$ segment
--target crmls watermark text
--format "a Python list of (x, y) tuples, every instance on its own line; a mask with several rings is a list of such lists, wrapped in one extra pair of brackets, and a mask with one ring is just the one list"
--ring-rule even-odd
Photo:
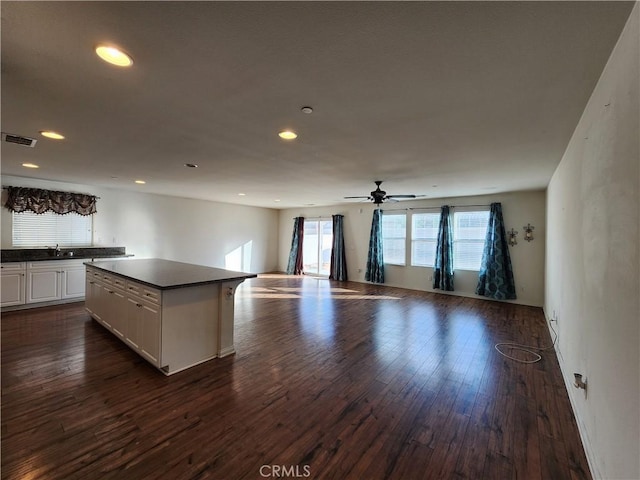
[(265, 478), (305, 478), (311, 476), (311, 470), (309, 465), (262, 465), (259, 471), (260, 475)]

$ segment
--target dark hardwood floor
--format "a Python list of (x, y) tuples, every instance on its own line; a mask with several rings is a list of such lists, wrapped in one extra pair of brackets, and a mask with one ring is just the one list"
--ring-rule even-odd
[(236, 292), (236, 355), (209, 362), (166, 378), (88, 316), (81, 303), (2, 314), (2, 360), (1, 463), (3, 479), (222, 479), (301, 478), (324, 479), (591, 479), (554, 350), (544, 351), (542, 362), (521, 365), (497, 354), (494, 343), (508, 341), (544, 346), (551, 344), (541, 309), (501, 303), (354, 283), (272, 275), (246, 281)]

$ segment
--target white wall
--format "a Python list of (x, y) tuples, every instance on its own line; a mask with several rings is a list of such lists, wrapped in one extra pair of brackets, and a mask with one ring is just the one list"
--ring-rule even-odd
[[(493, 202), (502, 202), (506, 230), (513, 228), (518, 231), (518, 245), (510, 247), (510, 251), (518, 297), (514, 302), (534, 306), (542, 306), (544, 293), (545, 223), (545, 191), (530, 191), (470, 197), (409, 201), (383, 205), (383, 210), (391, 210), (400, 208), (440, 206), (444, 204), (457, 205), (489, 204)], [(329, 217), (333, 214), (344, 214), (345, 248), (349, 280), (364, 282), (373, 207), (371, 203), (351, 203), (332, 207), (315, 207), (280, 210), (280, 223), (279, 270), (285, 271), (291, 244), (294, 217), (302, 215), (306, 218)], [(385, 265), (385, 285), (417, 290), (442, 292), (431, 288), (433, 268), (408, 266)], [(455, 295), (471, 296), (476, 297), (475, 292), (478, 276), (478, 272), (456, 271), (454, 277)], [(523, 226), (528, 223), (534, 226), (534, 242), (523, 241)]]
[[(547, 245), (545, 309), (547, 316), (557, 315), (558, 345), (559, 358), (587, 455), (595, 478), (618, 479), (640, 479), (639, 451), (640, 439), (640, 323), (639, 186), (640, 182), (639, 113), (639, 7), (637, 3), (629, 21), (588, 103), (561, 162), (548, 187), (547, 210)], [(572, 387), (573, 372), (582, 373), (588, 384), (587, 393)]]
[[(225, 256), (244, 246), (245, 254), (250, 246), (251, 253), (244, 270), (255, 273), (273, 271), (277, 268), (278, 242), (278, 214), (276, 210), (149, 194), (106, 189), (90, 186), (15, 177), (2, 176), (2, 185), (22, 186), (87, 193), (99, 196), (97, 213), (94, 217), (94, 244), (101, 246), (123, 246), (138, 258), (160, 258), (221, 268), (225, 268)], [(1, 218), (2, 234), (2, 248), (11, 248), (11, 214), (6, 208), (2, 208)]]

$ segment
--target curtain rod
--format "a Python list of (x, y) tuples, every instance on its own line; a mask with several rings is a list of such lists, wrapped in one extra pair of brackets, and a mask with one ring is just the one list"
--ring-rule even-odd
[[(313, 220), (332, 219), (332, 216), (316, 216), (312, 217), (302, 217), (306, 220)], [(299, 216), (297, 217), (291, 217), (294, 219), (298, 218)]]
[[(438, 206), (431, 206), (429, 207), (409, 207), (405, 208), (387, 209), (383, 209), (382, 208), (383, 212), (388, 211), (399, 211), (416, 210), (420, 210), (439, 209), (442, 207)], [(449, 205), (450, 208), (457, 208), (478, 207), (490, 207), (490, 204), (470, 204), (468, 205)]]
[[(450, 208), (458, 208), (477, 207), (489, 207), (492, 205), (488, 204), (471, 204), (467, 205), (449, 205)], [(408, 210), (432, 209), (434, 208), (437, 209), (442, 208), (438, 206), (433, 206), (435, 207), (409, 207)]]

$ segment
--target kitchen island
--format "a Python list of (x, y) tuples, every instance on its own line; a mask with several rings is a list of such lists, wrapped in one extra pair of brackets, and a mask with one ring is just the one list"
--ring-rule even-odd
[(169, 375), (214, 358), (227, 356), (235, 352), (233, 336), (234, 328), (234, 294), (238, 285), (248, 278), (253, 278), (257, 275), (159, 259), (138, 259), (132, 260), (86, 262), (86, 308), (92, 317), (144, 358), (165, 374)]

